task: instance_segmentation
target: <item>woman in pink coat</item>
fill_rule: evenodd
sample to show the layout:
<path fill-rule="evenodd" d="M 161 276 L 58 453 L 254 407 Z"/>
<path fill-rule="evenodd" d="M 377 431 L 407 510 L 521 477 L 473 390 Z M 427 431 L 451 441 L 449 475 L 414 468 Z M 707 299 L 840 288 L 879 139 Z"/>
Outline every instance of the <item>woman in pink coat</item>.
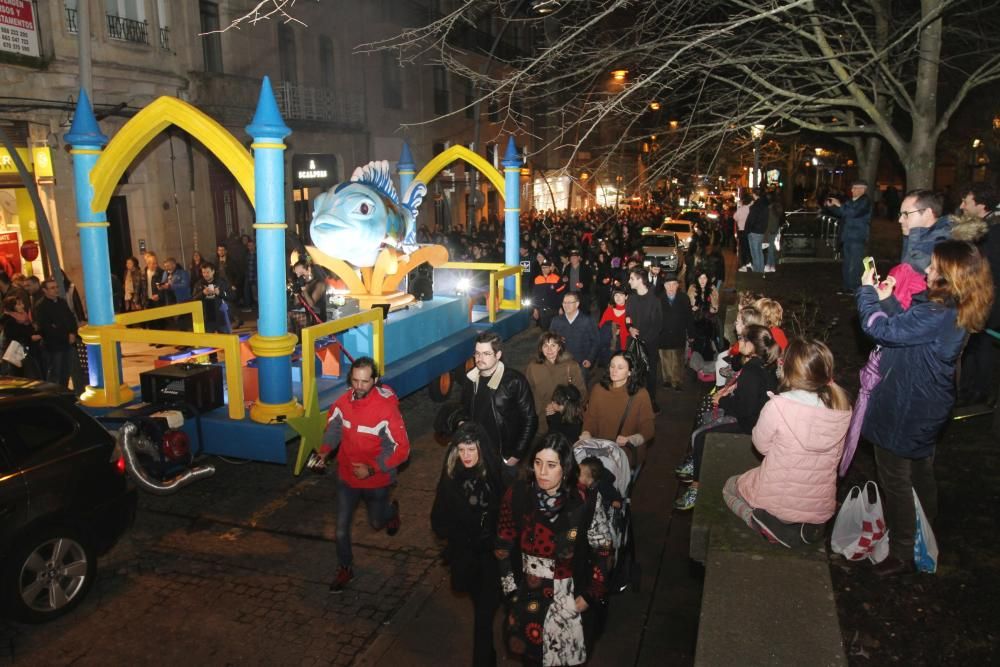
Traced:
<path fill-rule="evenodd" d="M 783 363 L 784 375 L 777 395 L 773 395 L 763 409 L 752 433 L 753 445 L 765 457 L 761 465 L 727 481 L 722 492 L 729 508 L 753 529 L 758 531 L 770 541 L 788 547 L 822 539 L 824 524 L 835 514 L 837 473 L 851 416 L 851 402 L 846 392 L 834 382 L 833 356 L 828 347 L 820 341 L 797 339 L 788 344 Z"/>

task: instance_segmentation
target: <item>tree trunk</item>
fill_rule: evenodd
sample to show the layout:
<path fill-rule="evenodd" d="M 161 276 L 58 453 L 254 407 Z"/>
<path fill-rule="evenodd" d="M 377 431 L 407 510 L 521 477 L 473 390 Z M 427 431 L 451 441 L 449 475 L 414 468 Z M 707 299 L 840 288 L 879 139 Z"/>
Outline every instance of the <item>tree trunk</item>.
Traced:
<path fill-rule="evenodd" d="M 913 142 L 909 151 L 903 160 L 903 165 L 906 171 L 906 177 L 907 191 L 915 189 L 932 189 L 934 184 L 936 142 L 925 141 Z"/>
<path fill-rule="evenodd" d="M 858 152 L 858 178 L 868 184 L 869 188 L 873 190 L 877 188 L 877 182 L 878 170 L 882 146 L 882 140 L 877 137 L 869 137 L 863 140 L 862 150 Z"/>

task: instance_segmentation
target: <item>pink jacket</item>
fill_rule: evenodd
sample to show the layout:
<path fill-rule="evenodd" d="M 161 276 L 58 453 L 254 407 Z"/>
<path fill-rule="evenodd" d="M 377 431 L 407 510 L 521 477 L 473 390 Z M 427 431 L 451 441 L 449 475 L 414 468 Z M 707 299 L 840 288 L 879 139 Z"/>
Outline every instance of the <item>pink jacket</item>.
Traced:
<path fill-rule="evenodd" d="M 820 524 L 827 521 L 835 512 L 837 471 L 851 417 L 851 410 L 839 411 L 820 406 L 807 405 L 796 400 L 774 394 L 762 410 L 752 435 L 754 445 L 765 457 L 761 465 L 741 475 L 736 483 L 739 493 L 752 507 L 764 509 L 785 522 Z"/>

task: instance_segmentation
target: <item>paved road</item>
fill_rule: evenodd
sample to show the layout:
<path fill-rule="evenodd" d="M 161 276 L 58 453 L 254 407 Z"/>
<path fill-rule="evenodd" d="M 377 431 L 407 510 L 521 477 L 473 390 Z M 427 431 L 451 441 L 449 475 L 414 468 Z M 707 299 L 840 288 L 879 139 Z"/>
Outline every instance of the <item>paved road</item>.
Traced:
<path fill-rule="evenodd" d="M 444 450 L 430 435 L 436 407 L 422 391 L 401 402 L 413 444 L 412 460 L 401 474 L 396 496 L 402 504 L 403 528 L 395 538 L 371 531 L 359 510 L 354 527 L 357 577 L 347 592 L 331 596 L 326 590 L 334 569 L 335 488 L 331 477 L 306 474 L 296 479 L 286 466 L 216 459 L 217 475 L 165 498 L 143 494 L 134 530 L 99 563 L 99 579 L 86 602 L 68 617 L 45 626 L 26 626 L 0 621 L 0 664 L 60 665 L 157 664 L 170 665 L 463 664 L 471 649 L 470 603 L 452 594 L 427 520 Z M 693 411 L 695 389 L 660 400 L 665 409 L 658 421 L 658 437 L 636 495 L 635 524 L 643 573 L 642 592 L 614 597 L 607 630 L 592 664 L 601 665 L 685 663 L 692 660 L 700 585 L 686 561 L 688 518 L 673 520 L 669 508 L 677 487 L 669 469 L 682 457 L 684 428 Z M 508 343 L 506 359 L 521 369 L 535 351 L 534 331 L 523 333 Z"/>

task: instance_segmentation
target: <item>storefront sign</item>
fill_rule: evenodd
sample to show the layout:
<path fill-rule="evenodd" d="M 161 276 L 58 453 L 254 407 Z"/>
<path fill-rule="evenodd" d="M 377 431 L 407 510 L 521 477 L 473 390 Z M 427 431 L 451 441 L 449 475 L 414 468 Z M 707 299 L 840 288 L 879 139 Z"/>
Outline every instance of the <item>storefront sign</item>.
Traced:
<path fill-rule="evenodd" d="M 25 56 L 35 57 L 39 56 L 37 25 L 32 2 L 28 0 L 0 0 L 0 50 Z"/>
<path fill-rule="evenodd" d="M 337 159 L 335 155 L 329 154 L 297 154 L 292 157 L 292 188 L 317 188 L 326 189 L 337 183 Z"/>
<path fill-rule="evenodd" d="M 18 232 L 0 232 L 0 270 L 5 272 L 10 276 L 21 272 L 22 262 L 19 250 L 19 245 L 20 241 Z"/>

